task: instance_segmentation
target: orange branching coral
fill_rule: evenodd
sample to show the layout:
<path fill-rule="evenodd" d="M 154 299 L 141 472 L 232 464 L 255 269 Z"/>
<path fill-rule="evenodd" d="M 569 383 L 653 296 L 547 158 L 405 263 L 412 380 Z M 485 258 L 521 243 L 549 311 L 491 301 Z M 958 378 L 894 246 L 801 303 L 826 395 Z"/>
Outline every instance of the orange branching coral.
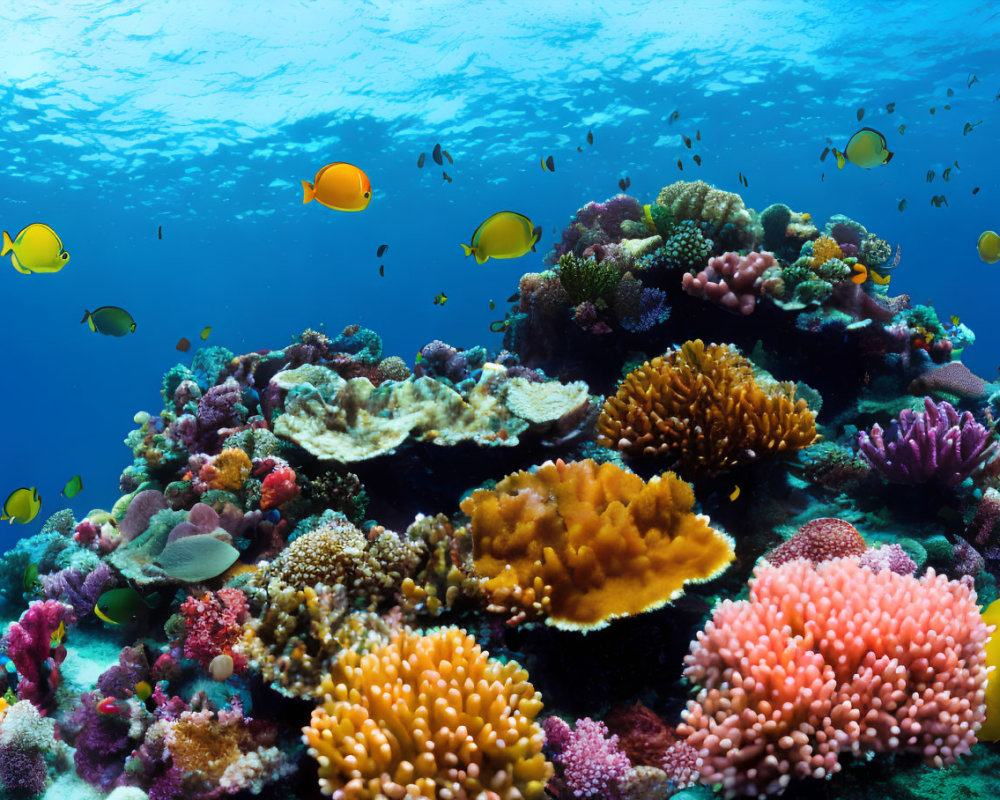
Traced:
<path fill-rule="evenodd" d="M 833 258 L 844 259 L 844 254 L 837 243 L 833 238 L 823 235 L 814 241 L 812 249 L 813 256 L 811 262 L 811 266 L 814 270 L 819 267 L 827 261 Z"/>
<path fill-rule="evenodd" d="M 752 364 L 729 345 L 706 345 L 699 339 L 647 362 L 626 376 L 616 395 L 607 399 L 598 422 L 598 442 L 632 456 L 665 456 L 676 470 L 686 476 L 711 475 L 770 454 L 801 449 L 817 441 L 815 415 L 802 399 L 795 400 L 795 385 L 755 374 Z"/>
<path fill-rule="evenodd" d="M 238 492 L 251 471 L 252 463 L 248 455 L 242 450 L 238 448 L 226 448 L 210 462 L 200 469 L 199 478 L 208 488 L 233 492 Z"/>
<path fill-rule="evenodd" d="M 471 517 L 476 569 L 485 578 L 484 587 L 492 610 L 512 613 L 514 623 L 528 617 L 546 617 L 549 624 L 570 629 L 590 629 L 603 626 L 612 618 L 640 613 L 662 606 L 682 594 L 685 581 L 704 581 L 722 572 L 734 557 L 734 546 L 729 537 L 711 528 L 707 516 L 694 514 L 694 489 L 671 472 L 648 481 L 609 463 L 598 465 L 592 460 L 569 463 L 548 461 L 533 472 L 517 472 L 501 480 L 493 491 L 477 490 L 461 503 L 462 510 Z"/>
<path fill-rule="evenodd" d="M 487 797 L 503 800 L 540 799 L 553 769 L 542 753 L 544 734 L 534 719 L 543 706 L 526 673 L 514 660 L 503 663 L 489 657 L 465 631 L 447 627 L 425 637 L 405 630 L 397 632 L 390 643 L 365 655 L 345 650 L 331 674 L 323 680 L 324 704 L 313 711 L 310 726 L 303 729 L 305 742 L 319 762 L 320 790 L 346 800 L 424 798 L 428 800 Z"/>

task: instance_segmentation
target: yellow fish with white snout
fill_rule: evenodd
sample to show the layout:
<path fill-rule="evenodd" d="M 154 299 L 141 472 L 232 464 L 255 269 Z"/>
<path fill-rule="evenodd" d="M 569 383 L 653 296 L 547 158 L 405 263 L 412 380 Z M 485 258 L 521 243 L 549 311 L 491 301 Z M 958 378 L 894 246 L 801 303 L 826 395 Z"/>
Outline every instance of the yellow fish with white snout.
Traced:
<path fill-rule="evenodd" d="M 10 253 L 13 267 L 22 274 L 41 273 L 58 273 L 68 261 L 70 257 L 63 247 L 61 239 L 50 226 L 40 223 L 32 223 L 23 229 L 12 239 L 7 231 L 3 231 L 0 256 L 5 256 Z"/>
<path fill-rule="evenodd" d="M 979 238 L 977 244 L 978 253 L 982 261 L 990 264 L 995 263 L 1000 259 L 1000 235 L 990 229 L 982 233 Z"/>
<path fill-rule="evenodd" d="M 535 250 L 535 244 L 539 241 L 542 232 L 540 227 L 534 225 L 528 217 L 512 211 L 501 211 L 492 215 L 479 225 L 472 235 L 470 245 L 461 245 L 466 256 L 474 255 L 477 263 L 482 264 L 490 258 L 501 259 L 517 258 Z"/>

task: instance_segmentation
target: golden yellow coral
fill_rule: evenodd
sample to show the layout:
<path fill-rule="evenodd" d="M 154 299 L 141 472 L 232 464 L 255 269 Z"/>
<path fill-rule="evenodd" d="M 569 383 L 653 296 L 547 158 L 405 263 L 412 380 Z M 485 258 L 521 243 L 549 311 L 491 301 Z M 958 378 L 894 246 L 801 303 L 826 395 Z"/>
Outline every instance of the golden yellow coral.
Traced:
<path fill-rule="evenodd" d="M 522 471 L 505 477 L 493 491 L 477 490 L 461 503 L 462 510 L 471 517 L 476 570 L 485 577 L 484 588 L 493 610 L 512 612 L 514 622 L 527 617 L 547 617 L 547 622 L 561 628 L 590 629 L 603 626 L 612 618 L 640 613 L 662 606 L 683 593 L 684 582 L 708 580 L 723 571 L 735 556 L 732 539 L 710 527 L 708 517 L 694 514 L 694 489 L 671 472 L 648 481 L 609 463 L 599 465 L 590 460 L 566 464 L 562 461 L 544 463 L 532 473 Z"/>
<path fill-rule="evenodd" d="M 768 455 L 807 447 L 816 441 L 815 414 L 802 399 L 796 400 L 794 384 L 756 378 L 752 364 L 729 345 L 706 345 L 699 339 L 646 363 L 626 376 L 615 397 L 608 397 L 598 421 L 598 442 L 632 456 L 666 456 L 672 467 L 685 476 L 710 475 Z"/>
<path fill-rule="evenodd" d="M 544 734 L 534 719 L 542 707 L 540 694 L 536 693 L 525 670 L 513 661 L 502 663 L 488 656 L 465 631 L 447 627 L 425 637 L 405 630 L 397 632 L 389 644 L 364 656 L 349 650 L 342 654 L 334 670 L 323 680 L 324 704 L 313 711 L 310 726 L 303 728 L 303 739 L 318 762 L 321 792 L 347 800 L 422 798 L 430 800 L 485 797 L 535 800 L 544 797 L 544 786 L 554 770 L 542 753 Z"/>
<path fill-rule="evenodd" d="M 241 448 L 226 448 L 210 462 L 203 466 L 199 473 L 199 479 L 211 489 L 222 490 L 230 492 L 238 492 L 251 471 L 252 463 L 249 457 Z"/>
<path fill-rule="evenodd" d="M 832 258 L 843 259 L 844 254 L 838 244 L 833 238 L 823 235 L 814 241 L 812 251 L 813 255 L 810 265 L 814 270 Z"/>

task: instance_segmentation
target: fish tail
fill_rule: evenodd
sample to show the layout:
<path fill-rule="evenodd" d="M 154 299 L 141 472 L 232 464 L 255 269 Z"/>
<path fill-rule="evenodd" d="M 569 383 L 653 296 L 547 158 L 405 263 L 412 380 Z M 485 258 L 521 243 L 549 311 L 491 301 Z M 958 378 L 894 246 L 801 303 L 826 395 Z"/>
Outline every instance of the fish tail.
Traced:
<path fill-rule="evenodd" d="M 834 148 L 832 151 L 836 158 L 837 162 L 838 169 L 842 169 L 846 162 L 846 158 L 845 154 L 841 152 Z"/>
<path fill-rule="evenodd" d="M 88 311 L 90 310 L 85 310 L 83 317 L 80 322 L 81 324 L 88 321 L 89 318 L 91 314 L 92 313 Z"/>
<path fill-rule="evenodd" d="M 463 243 L 460 245 L 462 248 L 466 257 L 475 253 L 475 249 Z M 478 255 L 477 258 L 478 260 Z"/>
<path fill-rule="evenodd" d="M 0 250 L 0 256 L 5 256 L 12 248 L 12 241 L 7 231 L 3 231 L 2 236 L 2 250 Z"/>
<path fill-rule="evenodd" d="M 885 159 L 882 164 L 887 164 L 892 158 L 894 154 L 894 152 L 887 151 L 887 154 Z"/>
<path fill-rule="evenodd" d="M 303 204 L 306 204 L 313 200 L 315 196 L 314 188 L 312 184 L 303 180 L 302 183 L 304 195 L 303 198 Z"/>

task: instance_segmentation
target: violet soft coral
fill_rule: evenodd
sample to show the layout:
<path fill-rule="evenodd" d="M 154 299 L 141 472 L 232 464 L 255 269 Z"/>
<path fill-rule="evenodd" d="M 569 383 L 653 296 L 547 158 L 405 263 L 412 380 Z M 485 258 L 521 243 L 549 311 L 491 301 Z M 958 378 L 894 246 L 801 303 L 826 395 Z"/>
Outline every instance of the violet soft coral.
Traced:
<path fill-rule="evenodd" d="M 130 722 L 127 715 L 101 713 L 98 709 L 98 703 L 103 699 L 100 691 L 92 691 L 83 694 L 77 707 L 67 725 L 62 726 L 61 731 L 75 746 L 74 761 L 77 773 L 88 783 L 108 791 L 114 786 L 123 772 L 126 759 L 136 744 L 129 738 Z"/>
<path fill-rule="evenodd" d="M 632 769 L 628 756 L 618 747 L 619 737 L 615 735 L 608 736 L 609 732 L 605 723 L 585 717 L 578 720 L 572 730 L 560 718 L 552 717 L 546 720 L 545 731 L 549 745 L 559 751 L 554 759 L 559 768 L 554 783 L 557 790 L 564 788 L 565 792 L 558 792 L 559 796 L 570 796 L 578 798 L 601 798 L 618 796 Z"/>
<path fill-rule="evenodd" d="M 68 568 L 55 573 L 40 576 L 45 599 L 57 600 L 72 607 L 78 620 L 92 615 L 98 598 L 105 591 L 114 587 L 116 580 L 114 573 L 108 565 L 102 560 L 95 569 L 88 573 L 72 568 Z"/>
<path fill-rule="evenodd" d="M 935 482 L 953 486 L 978 472 L 997 455 L 998 446 L 989 430 L 975 420 L 969 411 L 961 414 L 946 401 L 936 404 L 929 398 L 924 398 L 924 413 L 906 409 L 901 412 L 898 422 L 893 424 L 889 437 L 884 436 L 885 431 L 876 423 L 869 433 L 861 432 L 858 440 L 860 454 L 890 482 L 912 484 Z"/>

